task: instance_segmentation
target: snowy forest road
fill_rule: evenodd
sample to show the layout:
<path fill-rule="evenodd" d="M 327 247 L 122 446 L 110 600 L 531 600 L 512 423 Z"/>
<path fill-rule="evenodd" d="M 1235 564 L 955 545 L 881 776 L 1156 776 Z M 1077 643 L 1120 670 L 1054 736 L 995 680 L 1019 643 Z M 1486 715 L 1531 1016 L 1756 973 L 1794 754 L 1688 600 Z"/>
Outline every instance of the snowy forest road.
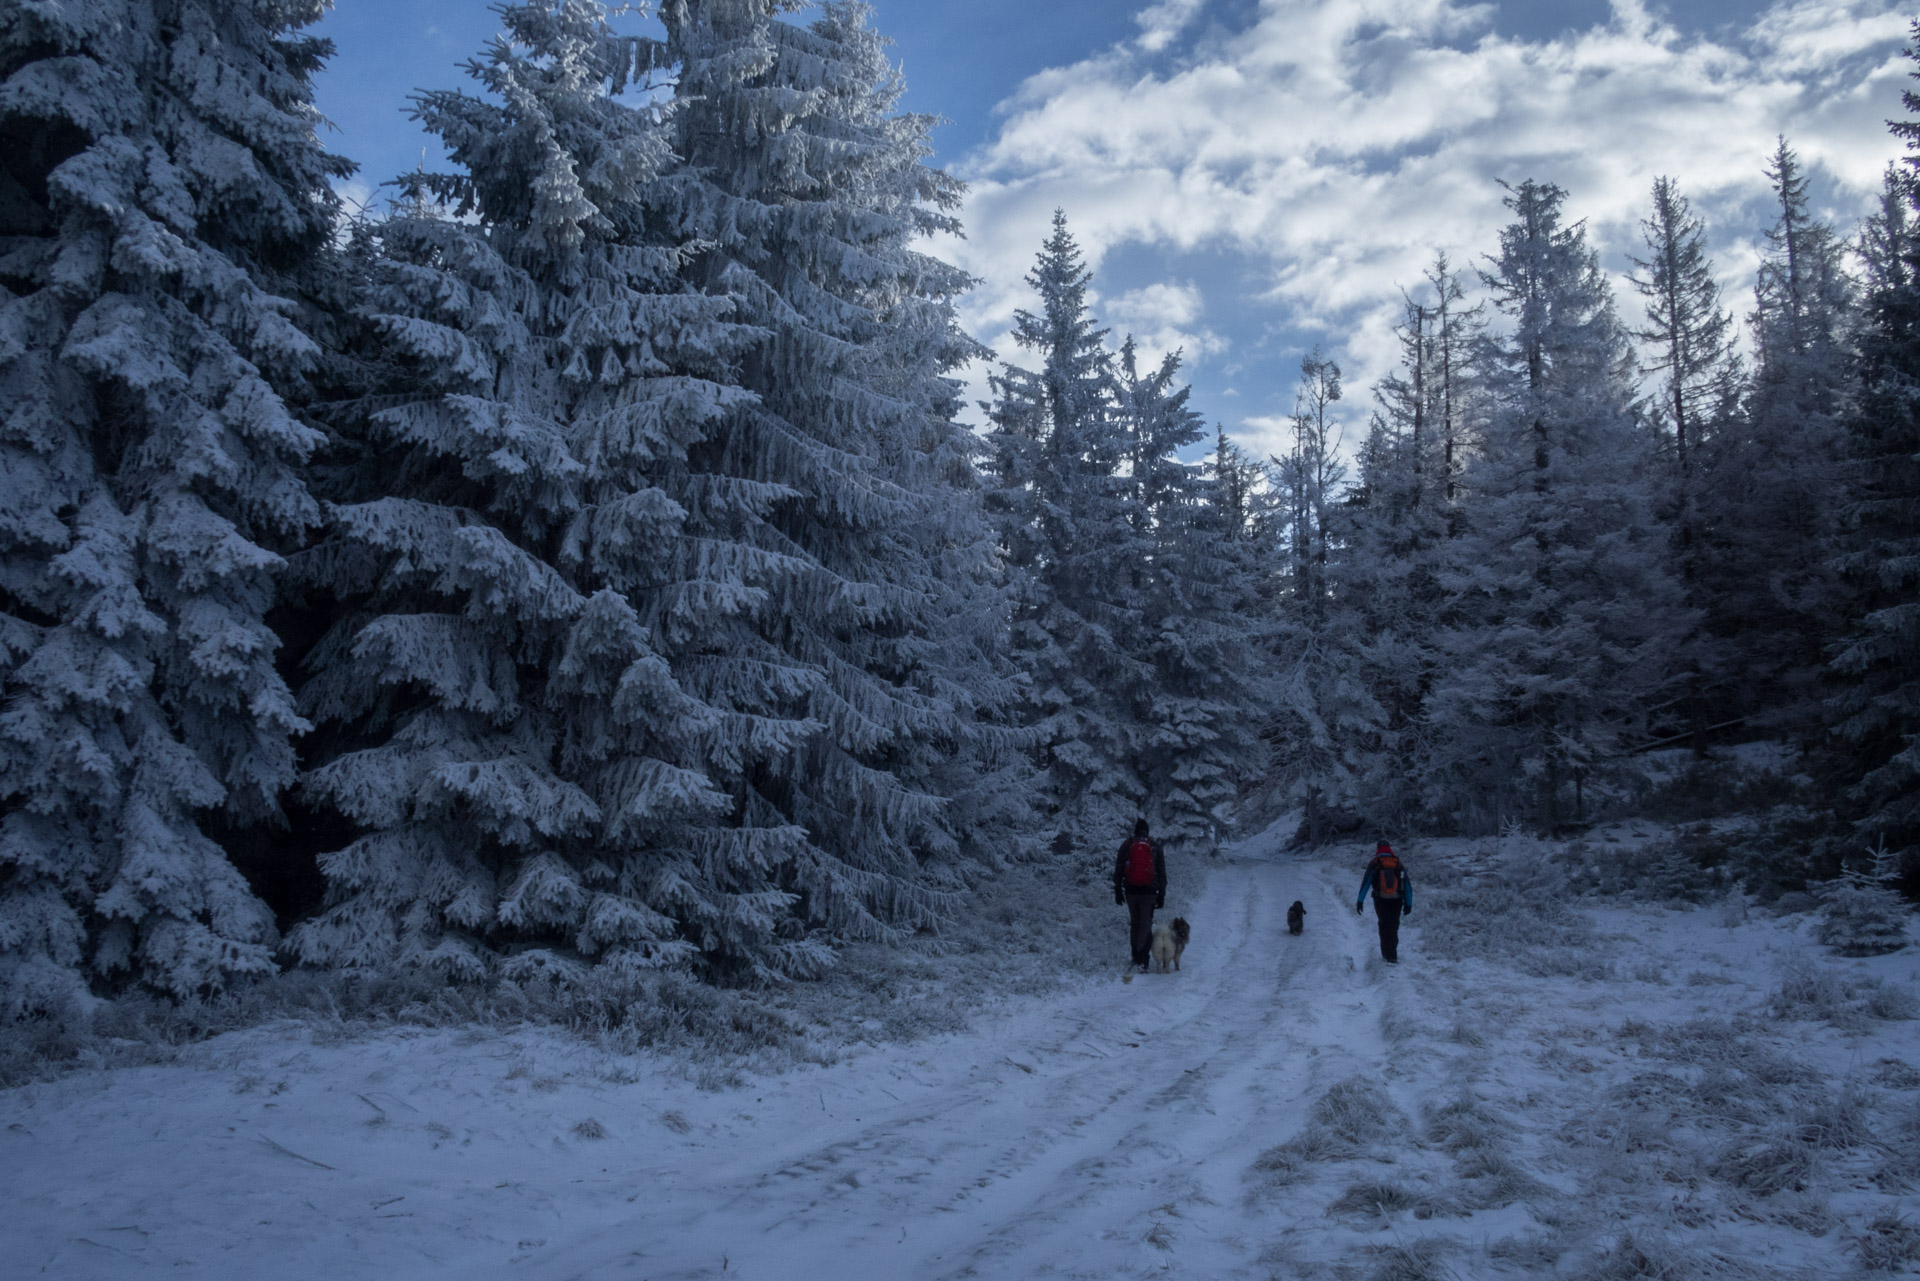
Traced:
<path fill-rule="evenodd" d="M 1331 1082 L 1376 1065 L 1383 1050 L 1366 989 L 1379 975 L 1365 964 L 1373 923 L 1360 930 L 1330 872 L 1308 864 L 1248 860 L 1216 867 L 1199 899 L 1184 907 L 1195 934 L 1181 971 L 1083 987 L 1063 1002 L 949 1045 L 956 1056 L 866 1084 L 863 1098 L 836 1100 L 863 1109 L 852 1124 L 830 1117 L 824 1093 L 817 1124 L 644 1172 L 647 1188 L 617 1221 L 523 1261 L 521 1272 L 554 1278 L 822 1278 L 1113 1277 L 1159 1272 L 1175 1258 L 1182 1275 L 1250 1276 L 1265 1240 L 1250 1234 L 1247 1175 L 1256 1155 L 1298 1127 L 1312 1098 Z M 1289 937 L 1283 917 L 1295 897 L 1308 902 L 1308 932 Z"/>
<path fill-rule="evenodd" d="M 730 1069 L 666 1054 L 630 1056 L 550 1027 L 371 1025 L 306 1017 L 219 1035 L 150 1066 L 83 1068 L 0 1092 L 0 1251 L 10 1275 L 124 1281 L 165 1274 L 223 1281 L 403 1281 L 476 1277 L 571 1281 L 954 1281 L 969 1278 L 1698 1276 L 1796 1281 L 1857 1273 L 1859 1261 L 1920 1260 L 1909 1215 L 1920 1162 L 1920 949 L 1868 958 L 1830 957 L 1808 946 L 1817 917 L 1758 911 L 1744 894 L 1692 904 L 1516 890 L 1560 883 L 1577 856 L 1624 860 L 1659 834 L 1622 823 L 1561 852 L 1524 837 L 1420 844 L 1421 910 L 1396 969 L 1377 959 L 1373 923 L 1351 911 L 1359 859 L 1282 857 L 1272 831 L 1200 876 L 1179 877 L 1171 904 L 1194 928 L 1183 971 L 1121 982 L 1125 914 L 1099 902 L 1047 940 L 1009 936 L 1005 963 L 972 953 L 975 972 L 875 971 L 836 1043 L 879 1038 L 833 1061 L 702 1087 Z M 922 1004 L 933 1027 L 983 973 L 1004 985 L 968 1026 L 904 1041 L 861 1013 Z M 1115 958 L 1113 971 L 1042 980 L 1031 971 L 1087 945 Z M 1303 938 L 1285 933 L 1285 907 L 1298 897 L 1309 909 Z"/>

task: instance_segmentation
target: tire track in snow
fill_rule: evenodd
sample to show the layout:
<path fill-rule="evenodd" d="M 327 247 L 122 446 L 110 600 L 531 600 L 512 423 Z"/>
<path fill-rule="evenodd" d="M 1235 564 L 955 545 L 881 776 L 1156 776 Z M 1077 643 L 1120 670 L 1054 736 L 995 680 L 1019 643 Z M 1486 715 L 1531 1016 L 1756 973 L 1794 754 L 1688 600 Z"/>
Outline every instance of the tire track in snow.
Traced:
<path fill-rule="evenodd" d="M 630 1216 L 526 1259 L 516 1270 L 540 1278 L 746 1278 L 751 1281 L 842 1275 L 946 1278 L 1035 1276 L 1250 1275 L 1267 1231 L 1248 1202 L 1246 1174 L 1255 1154 L 1297 1130 L 1312 1099 L 1330 1083 L 1380 1061 L 1383 1051 L 1372 990 L 1384 985 L 1363 961 L 1372 936 L 1351 928 L 1334 868 L 1305 863 L 1243 861 L 1217 866 L 1190 909 L 1196 937 L 1181 973 L 1093 983 L 1057 999 L 1058 1009 L 1002 1021 L 946 1043 L 957 1054 L 926 1073 L 927 1097 L 873 1115 L 855 1128 L 829 1120 L 786 1152 L 716 1153 L 703 1169 L 655 1169 L 656 1196 L 637 1195 Z M 1310 901 L 1307 933 L 1296 939 L 1284 930 L 1284 908 L 1296 896 Z M 859 1062 L 827 1071 L 859 1072 Z"/>

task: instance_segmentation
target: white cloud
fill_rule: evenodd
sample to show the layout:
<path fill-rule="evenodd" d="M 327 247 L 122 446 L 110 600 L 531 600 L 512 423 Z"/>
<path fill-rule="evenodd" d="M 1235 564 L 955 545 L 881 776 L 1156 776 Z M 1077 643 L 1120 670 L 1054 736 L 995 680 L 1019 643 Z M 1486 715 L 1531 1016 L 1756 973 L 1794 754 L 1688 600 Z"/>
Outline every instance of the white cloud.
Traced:
<path fill-rule="evenodd" d="M 1055 206 L 1064 207 L 1092 268 L 1119 247 L 1148 253 L 1223 250 L 1251 264 L 1237 303 L 1260 301 L 1287 330 L 1319 337 L 1347 370 L 1348 404 L 1363 413 L 1366 385 L 1387 369 L 1400 287 L 1414 285 L 1436 248 L 1466 265 L 1491 248 L 1505 215 L 1496 179 L 1540 178 L 1569 190 L 1568 215 L 1587 219 L 1594 242 L 1612 257 L 1634 249 L 1652 178 L 1672 174 L 1711 223 L 1734 309 L 1743 311 L 1759 229 L 1752 209 L 1767 196 L 1763 165 L 1779 133 L 1839 191 L 1844 207 L 1829 213 L 1850 224 L 1898 148 L 1883 122 L 1901 114 L 1906 17 L 1883 0 L 1784 0 L 1737 36 L 1687 36 L 1634 0 L 1616 0 L 1609 24 L 1542 42 L 1496 35 L 1490 8 L 1437 0 L 1264 0 L 1245 31 L 1209 37 L 1184 55 L 1171 47 L 1199 9 L 1185 0 L 1164 0 L 1140 13 L 1141 40 L 1032 77 L 1007 104 L 1000 134 L 959 166 L 969 183 L 968 239 L 941 248 L 984 281 L 966 305 L 965 321 L 992 342 L 1028 298 L 1023 280 Z M 1196 356 L 1246 344 L 1175 317 L 1172 303 L 1218 317 L 1224 308 L 1190 284 L 1163 284 L 1116 297 L 1103 314 L 1117 321 L 1129 305 Z M 1256 449 L 1270 444 L 1252 417 L 1241 427 Z"/>
<path fill-rule="evenodd" d="M 1156 364 L 1160 356 L 1176 351 L 1183 352 L 1183 363 L 1189 367 L 1198 359 L 1227 350 L 1227 340 L 1206 326 L 1198 324 L 1204 310 L 1204 299 L 1199 288 L 1191 282 L 1173 283 L 1162 282 L 1130 291 L 1101 302 L 1100 313 L 1122 335 L 1132 333 L 1144 358 L 1150 356 Z"/>
<path fill-rule="evenodd" d="M 1199 13 L 1204 6 L 1205 0 L 1161 0 L 1136 15 L 1135 22 L 1143 31 L 1138 40 L 1139 47 L 1148 52 L 1158 52 L 1174 41 Z"/>
<path fill-rule="evenodd" d="M 352 213 L 371 208 L 380 192 L 371 184 L 357 177 L 333 180 L 333 188 L 343 201 L 348 211 Z"/>

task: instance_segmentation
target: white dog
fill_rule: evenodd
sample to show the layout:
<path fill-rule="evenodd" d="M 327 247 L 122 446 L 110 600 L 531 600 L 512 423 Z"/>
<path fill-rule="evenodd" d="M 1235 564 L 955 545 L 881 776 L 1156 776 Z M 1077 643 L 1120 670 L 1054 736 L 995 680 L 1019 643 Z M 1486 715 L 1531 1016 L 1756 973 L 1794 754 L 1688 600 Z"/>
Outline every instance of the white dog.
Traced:
<path fill-rule="evenodd" d="M 1153 928 L 1151 954 L 1159 973 L 1180 969 L 1181 956 L 1190 936 L 1190 929 L 1184 918 L 1175 917 L 1170 924 L 1158 925 Z"/>

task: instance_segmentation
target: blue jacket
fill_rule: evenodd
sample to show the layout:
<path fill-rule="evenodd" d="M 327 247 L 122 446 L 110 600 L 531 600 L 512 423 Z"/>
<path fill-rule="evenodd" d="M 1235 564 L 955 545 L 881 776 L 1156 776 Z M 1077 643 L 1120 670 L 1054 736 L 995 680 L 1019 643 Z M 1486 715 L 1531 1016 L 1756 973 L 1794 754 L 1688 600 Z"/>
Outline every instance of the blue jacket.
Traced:
<path fill-rule="evenodd" d="M 1375 888 L 1375 873 L 1379 864 L 1379 857 L 1377 854 L 1364 871 L 1356 907 L 1363 906 L 1368 896 Z M 1400 900 L 1409 911 L 1412 906 L 1412 897 L 1411 880 L 1402 861 L 1400 869 Z"/>

